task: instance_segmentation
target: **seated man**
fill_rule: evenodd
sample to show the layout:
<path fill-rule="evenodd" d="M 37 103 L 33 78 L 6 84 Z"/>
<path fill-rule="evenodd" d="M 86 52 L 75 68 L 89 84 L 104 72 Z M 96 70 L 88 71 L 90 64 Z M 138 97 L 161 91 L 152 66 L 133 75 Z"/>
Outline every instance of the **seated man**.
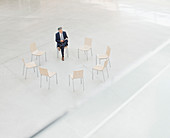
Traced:
<path fill-rule="evenodd" d="M 61 49 L 62 59 L 63 62 L 64 60 L 64 47 L 68 46 L 68 37 L 65 31 L 62 30 L 62 27 L 60 27 L 59 26 L 58 31 L 55 36 L 55 39 L 57 43 L 57 47 L 60 52 L 60 48 Z"/>

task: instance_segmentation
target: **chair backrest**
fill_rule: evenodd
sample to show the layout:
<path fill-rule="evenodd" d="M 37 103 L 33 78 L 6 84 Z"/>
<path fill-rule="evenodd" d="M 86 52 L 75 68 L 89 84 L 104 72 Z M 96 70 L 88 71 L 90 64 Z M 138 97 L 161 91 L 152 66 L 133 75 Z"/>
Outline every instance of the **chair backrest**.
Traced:
<path fill-rule="evenodd" d="M 48 71 L 47 69 L 39 67 L 40 74 L 44 76 L 49 76 Z"/>
<path fill-rule="evenodd" d="M 37 50 L 36 45 L 36 43 L 33 43 L 30 45 L 30 49 L 32 53 L 33 52 Z"/>
<path fill-rule="evenodd" d="M 92 39 L 90 38 L 85 38 L 85 39 L 84 43 L 85 47 L 92 47 Z"/>
<path fill-rule="evenodd" d="M 111 50 L 111 49 L 108 45 L 107 47 L 106 54 L 109 58 Z"/>
<path fill-rule="evenodd" d="M 83 70 L 78 70 L 80 71 L 74 71 L 73 74 L 73 78 L 75 79 L 79 78 L 83 78 Z"/>
<path fill-rule="evenodd" d="M 103 69 L 107 67 L 108 61 L 107 59 L 104 63 L 103 68 Z"/>

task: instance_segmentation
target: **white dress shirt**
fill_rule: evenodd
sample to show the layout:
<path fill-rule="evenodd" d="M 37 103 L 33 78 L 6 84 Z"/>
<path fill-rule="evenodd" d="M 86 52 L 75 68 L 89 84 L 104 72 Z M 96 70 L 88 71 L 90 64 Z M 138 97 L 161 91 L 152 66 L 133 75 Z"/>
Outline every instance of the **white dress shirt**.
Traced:
<path fill-rule="evenodd" d="M 60 33 L 60 40 L 64 40 L 63 33 Z"/>

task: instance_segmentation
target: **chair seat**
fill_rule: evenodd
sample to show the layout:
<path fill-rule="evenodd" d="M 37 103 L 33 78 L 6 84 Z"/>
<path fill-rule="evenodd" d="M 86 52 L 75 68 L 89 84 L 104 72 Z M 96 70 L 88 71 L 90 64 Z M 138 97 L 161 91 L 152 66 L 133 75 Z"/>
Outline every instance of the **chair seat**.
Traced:
<path fill-rule="evenodd" d="M 44 54 L 45 52 L 46 51 L 41 51 L 37 50 L 31 53 L 36 56 L 40 56 Z"/>
<path fill-rule="evenodd" d="M 70 74 L 71 79 L 82 79 L 80 78 L 73 78 L 73 74 Z M 83 78 L 83 77 L 82 76 L 82 78 Z"/>
<path fill-rule="evenodd" d="M 32 68 L 38 66 L 34 63 L 36 62 L 30 62 L 25 64 L 26 68 Z"/>
<path fill-rule="evenodd" d="M 91 49 L 91 47 L 87 46 L 85 46 L 78 49 L 81 50 L 86 51 Z"/>
<path fill-rule="evenodd" d="M 97 58 L 102 59 L 107 59 L 108 57 L 108 55 L 97 55 Z"/>
<path fill-rule="evenodd" d="M 92 68 L 95 70 L 103 70 L 103 66 L 101 65 L 97 65 Z"/>
<path fill-rule="evenodd" d="M 50 78 L 51 77 L 53 76 L 57 73 L 55 72 L 48 72 Z"/>

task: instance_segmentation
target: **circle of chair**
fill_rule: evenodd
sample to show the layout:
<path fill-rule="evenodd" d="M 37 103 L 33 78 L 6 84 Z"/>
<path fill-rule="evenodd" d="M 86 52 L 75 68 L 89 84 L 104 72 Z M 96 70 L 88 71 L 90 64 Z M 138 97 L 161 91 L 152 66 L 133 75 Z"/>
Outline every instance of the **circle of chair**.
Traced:
<path fill-rule="evenodd" d="M 48 89 L 50 89 L 50 78 L 55 77 L 56 77 L 56 84 L 58 84 L 58 79 L 57 74 L 56 72 L 52 72 L 45 68 L 40 67 L 41 63 L 40 61 L 40 57 L 44 55 L 45 57 L 45 61 L 47 61 L 47 56 L 45 51 L 41 51 L 38 49 L 37 48 L 35 43 L 33 43 L 30 45 L 31 57 L 31 62 L 27 62 L 27 64 L 24 59 L 22 59 L 23 63 L 23 76 L 25 73 L 25 80 L 27 77 L 27 71 L 28 69 L 32 69 L 37 72 L 37 77 L 39 77 L 39 74 L 40 72 L 40 89 L 42 86 L 42 78 L 43 76 L 47 78 L 45 79 L 48 80 Z M 107 76 L 109 77 L 108 66 L 108 62 L 111 68 L 110 57 L 111 48 L 108 46 L 107 45 L 106 53 L 102 55 L 97 54 L 96 57 L 96 64 L 93 68 L 92 66 L 92 81 L 94 78 L 94 71 L 97 71 L 97 75 L 99 71 L 102 72 L 103 76 L 103 80 L 105 81 L 104 70 L 108 71 L 107 72 Z M 73 71 L 73 73 L 71 74 L 69 74 L 69 85 L 70 87 L 70 82 L 72 79 L 73 91 L 75 91 L 74 84 L 74 80 L 76 79 L 80 79 L 80 81 L 83 86 L 83 92 L 84 90 L 84 70 L 76 70 L 78 71 Z M 92 52 L 91 53 L 91 56 L 93 56 L 92 47 L 92 39 L 90 38 L 85 38 L 84 42 L 84 46 L 80 48 L 78 48 L 78 58 L 80 58 L 79 53 L 80 51 L 84 52 L 85 55 L 88 62 L 88 51 Z M 33 61 L 33 56 L 35 56 L 37 60 L 38 57 L 38 64 L 40 65 L 35 65 L 37 64 Z M 69 53 L 68 46 L 64 48 L 66 48 L 66 52 L 68 58 L 69 57 Z M 103 65 L 101 65 L 101 60 L 105 60 Z M 57 57 L 58 59 L 59 52 L 57 49 Z M 38 67 L 39 69 L 39 73 L 38 72 Z M 99 61 L 99 65 L 98 63 Z"/>

